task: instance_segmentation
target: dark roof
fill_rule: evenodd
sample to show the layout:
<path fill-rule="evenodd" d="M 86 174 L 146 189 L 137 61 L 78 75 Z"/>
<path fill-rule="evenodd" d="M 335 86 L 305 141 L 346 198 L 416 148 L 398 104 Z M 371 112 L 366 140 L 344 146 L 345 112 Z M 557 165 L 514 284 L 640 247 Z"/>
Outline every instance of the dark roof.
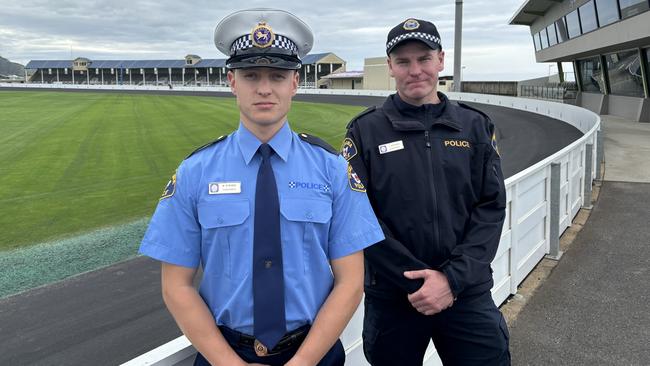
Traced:
<path fill-rule="evenodd" d="M 327 56 L 331 54 L 332 53 L 320 53 L 318 54 L 309 54 L 305 56 L 302 60 L 302 64 L 305 65 L 314 64 L 316 63 Z"/>
<path fill-rule="evenodd" d="M 36 61 L 31 61 L 26 64 L 25 69 L 30 69 L 53 68 L 72 68 L 72 60 L 63 60 L 59 61 L 49 60 L 34 60 Z"/>
<path fill-rule="evenodd" d="M 129 68 L 133 69 L 140 68 L 180 68 L 184 67 L 189 68 L 220 67 L 226 67 L 225 63 L 226 59 L 202 59 L 197 63 L 193 65 L 187 65 L 184 58 L 179 60 L 90 60 L 89 68 L 109 69 L 112 68 Z M 32 60 L 24 67 L 27 69 L 64 68 L 72 68 L 72 60 Z M 305 65 L 314 64 L 332 53 L 307 54 L 301 62 Z"/>
<path fill-rule="evenodd" d="M 113 68 L 180 68 L 184 67 L 188 68 L 205 67 L 225 67 L 225 59 L 203 59 L 195 65 L 187 65 L 184 59 L 180 60 L 91 60 L 88 66 L 90 68 L 108 69 Z M 24 67 L 27 69 L 60 68 L 72 68 L 72 60 L 32 60 Z"/>

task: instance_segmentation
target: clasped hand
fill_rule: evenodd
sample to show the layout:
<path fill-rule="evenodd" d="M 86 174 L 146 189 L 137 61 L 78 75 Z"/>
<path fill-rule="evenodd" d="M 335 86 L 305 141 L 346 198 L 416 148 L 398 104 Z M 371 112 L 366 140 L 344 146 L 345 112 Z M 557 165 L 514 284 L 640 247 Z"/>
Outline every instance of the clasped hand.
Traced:
<path fill-rule="evenodd" d="M 448 279 L 444 273 L 434 270 L 426 269 L 424 270 L 408 271 L 404 272 L 404 276 L 410 279 L 423 279 L 424 283 L 418 291 L 408 295 L 408 299 L 412 306 L 419 312 L 425 315 L 432 315 L 438 313 L 446 308 L 451 307 L 454 301 L 454 297 L 449 285 Z"/>

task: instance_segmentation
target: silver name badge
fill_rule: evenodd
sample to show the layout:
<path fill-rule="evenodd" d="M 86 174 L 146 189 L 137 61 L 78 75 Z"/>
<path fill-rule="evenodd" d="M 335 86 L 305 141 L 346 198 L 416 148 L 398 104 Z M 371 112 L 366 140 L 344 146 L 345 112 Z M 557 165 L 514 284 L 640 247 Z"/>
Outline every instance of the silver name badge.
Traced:
<path fill-rule="evenodd" d="M 384 154 L 404 149 L 404 145 L 402 140 L 398 140 L 400 141 L 389 142 L 391 143 L 383 144 L 378 146 L 380 154 Z"/>
<path fill-rule="evenodd" d="M 241 182 L 209 182 L 209 188 L 208 192 L 210 195 L 227 194 L 237 194 L 241 193 Z"/>

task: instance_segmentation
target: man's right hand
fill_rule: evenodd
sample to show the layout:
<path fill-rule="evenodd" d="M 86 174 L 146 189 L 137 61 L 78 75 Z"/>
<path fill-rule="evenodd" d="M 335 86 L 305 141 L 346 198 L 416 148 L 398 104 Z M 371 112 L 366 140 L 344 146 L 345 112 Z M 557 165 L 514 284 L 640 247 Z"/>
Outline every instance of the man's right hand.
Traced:
<path fill-rule="evenodd" d="M 412 294 L 407 295 L 412 306 L 419 312 L 425 315 L 433 315 L 449 307 L 453 304 L 454 298 L 450 288 L 448 280 L 445 274 L 436 270 L 424 269 L 426 270 L 408 271 L 404 272 L 404 276 L 410 279 L 416 279 L 420 278 L 424 280 L 424 283 L 419 290 Z"/>

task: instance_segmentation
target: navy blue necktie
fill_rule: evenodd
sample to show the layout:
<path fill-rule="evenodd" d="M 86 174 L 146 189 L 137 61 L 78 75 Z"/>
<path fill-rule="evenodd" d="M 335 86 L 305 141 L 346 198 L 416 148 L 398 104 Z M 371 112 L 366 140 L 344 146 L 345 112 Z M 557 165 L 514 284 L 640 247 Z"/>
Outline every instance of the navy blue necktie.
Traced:
<path fill-rule="evenodd" d="M 259 146 L 258 151 L 262 157 L 262 162 L 258 171 L 255 198 L 253 266 L 254 332 L 254 337 L 270 350 L 276 345 L 286 332 L 283 267 L 280 227 L 280 214 L 277 187 L 270 159 L 273 151 L 269 145 L 265 143 Z"/>

